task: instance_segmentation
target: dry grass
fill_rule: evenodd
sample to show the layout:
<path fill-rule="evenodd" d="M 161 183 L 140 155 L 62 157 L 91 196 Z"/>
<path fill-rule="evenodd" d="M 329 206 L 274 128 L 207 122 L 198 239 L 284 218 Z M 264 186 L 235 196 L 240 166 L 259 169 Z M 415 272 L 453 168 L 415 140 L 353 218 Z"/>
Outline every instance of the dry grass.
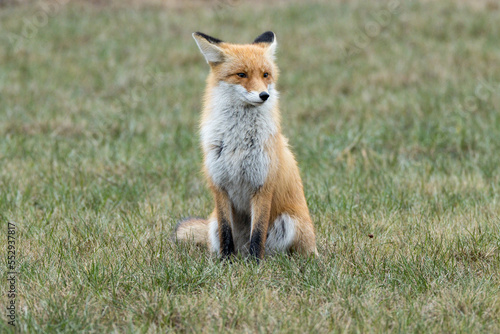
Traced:
<path fill-rule="evenodd" d="M 202 6 L 190 1 L 186 10 L 142 3 L 131 10 L 126 2 L 115 5 L 72 2 L 49 11 L 48 19 L 31 32 L 25 30 L 41 6 L 5 6 L 0 9 L 0 44 L 9 46 L 0 49 L 0 218 L 18 224 L 19 273 L 18 328 L 25 332 L 318 332 L 500 332 L 500 155 L 500 37 L 497 25 L 499 10 L 492 1 L 404 1 L 377 30 L 366 30 L 388 10 L 389 2 L 325 1 L 241 3 L 234 6 Z M 229 41 L 250 41 L 268 28 L 278 33 L 282 124 L 299 162 L 309 207 L 317 229 L 320 258 L 315 260 L 284 256 L 266 259 L 260 266 L 242 259 L 225 266 L 202 249 L 172 242 L 170 236 L 179 217 L 208 215 L 213 204 L 202 177 L 197 128 L 204 82 L 208 70 L 189 33 L 199 30 Z M 0 285 L 0 305 L 6 305 L 6 283 Z M 13 331 L 1 316 L 0 331 Z"/>

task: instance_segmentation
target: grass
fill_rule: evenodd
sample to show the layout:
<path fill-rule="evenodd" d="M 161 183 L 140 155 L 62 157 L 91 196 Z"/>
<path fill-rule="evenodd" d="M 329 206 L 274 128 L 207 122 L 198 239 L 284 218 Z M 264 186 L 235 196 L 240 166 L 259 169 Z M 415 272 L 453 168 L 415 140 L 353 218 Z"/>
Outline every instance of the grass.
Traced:
<path fill-rule="evenodd" d="M 403 1 L 391 12 L 389 2 L 325 1 L 308 2 L 213 2 L 189 6 L 133 5 L 73 2 L 43 11 L 39 5 L 10 5 L 0 8 L 0 214 L 5 235 L 8 221 L 17 222 L 18 278 L 17 330 L 25 332 L 332 332 L 499 332 L 500 326 L 500 51 L 499 8 L 495 1 Z M 225 266 L 201 248 L 172 242 L 169 238 L 179 217 L 209 215 L 213 203 L 202 176 L 197 126 L 207 67 L 190 34 L 198 30 L 229 41 L 248 42 L 269 28 L 278 33 L 282 124 L 298 160 L 310 210 L 317 230 L 320 259 L 280 256 L 266 259 L 259 265 L 242 259 Z M 0 304 L 7 306 L 6 270 L 3 265 Z M 0 331 L 13 331 L 2 312 Z"/>

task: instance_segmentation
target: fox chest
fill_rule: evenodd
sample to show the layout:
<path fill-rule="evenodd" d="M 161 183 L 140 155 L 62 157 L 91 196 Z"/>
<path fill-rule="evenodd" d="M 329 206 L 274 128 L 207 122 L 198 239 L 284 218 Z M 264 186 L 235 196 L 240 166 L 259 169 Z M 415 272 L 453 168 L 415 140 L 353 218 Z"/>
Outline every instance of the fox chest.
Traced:
<path fill-rule="evenodd" d="M 205 152 L 205 167 L 214 184 L 220 188 L 226 191 L 235 208 L 242 212 L 250 212 L 250 201 L 253 194 L 264 185 L 269 173 L 271 161 L 267 148 L 270 139 L 274 132 L 273 126 L 258 117 L 253 118 L 246 116 L 251 119 L 240 118 L 232 120 L 226 119 L 209 123 L 202 130 L 202 139 Z"/>

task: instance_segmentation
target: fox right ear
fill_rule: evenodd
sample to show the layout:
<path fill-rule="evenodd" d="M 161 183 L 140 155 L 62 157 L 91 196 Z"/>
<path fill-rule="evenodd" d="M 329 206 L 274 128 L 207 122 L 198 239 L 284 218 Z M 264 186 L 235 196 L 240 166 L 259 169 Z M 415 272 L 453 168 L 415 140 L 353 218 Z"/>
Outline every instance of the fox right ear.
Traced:
<path fill-rule="evenodd" d="M 214 63 L 221 63 L 224 59 L 224 53 L 218 44 L 222 43 L 222 41 L 213 37 L 204 34 L 199 32 L 192 33 L 192 35 L 200 50 L 209 64 Z"/>
<path fill-rule="evenodd" d="M 254 40 L 253 44 L 261 44 L 267 45 L 267 53 L 270 57 L 274 59 L 275 57 L 276 49 L 277 45 L 276 36 L 273 31 L 267 31 L 259 36 Z"/>

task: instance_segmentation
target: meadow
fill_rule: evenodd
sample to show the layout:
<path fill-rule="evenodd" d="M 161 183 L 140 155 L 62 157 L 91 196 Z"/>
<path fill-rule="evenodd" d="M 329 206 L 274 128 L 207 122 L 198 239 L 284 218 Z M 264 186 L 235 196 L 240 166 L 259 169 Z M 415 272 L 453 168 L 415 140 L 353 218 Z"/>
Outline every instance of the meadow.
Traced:
<path fill-rule="evenodd" d="M 0 332 L 77 333 L 243 332 L 260 333 L 492 333 L 500 331 L 500 6 L 497 1 L 418 0 L 362 1 L 256 1 L 230 0 L 208 1 L 88 1 L 48 0 L 39 2 L 0 2 L 0 185 L 1 257 L 7 258 L 8 222 L 16 225 L 16 327 L 9 326 L 6 309 L 8 304 L 7 261 L 0 267 Z M 199 113 L 208 67 L 190 35 L 196 30 L 230 42 L 249 42 L 268 29 L 277 34 L 282 126 L 298 161 L 309 208 L 317 230 L 319 259 L 283 255 L 266 259 L 259 264 L 241 258 L 226 265 L 200 247 L 178 243 L 171 239 L 177 220 L 187 216 L 207 216 L 214 205 L 202 174 L 198 130 Z"/>

